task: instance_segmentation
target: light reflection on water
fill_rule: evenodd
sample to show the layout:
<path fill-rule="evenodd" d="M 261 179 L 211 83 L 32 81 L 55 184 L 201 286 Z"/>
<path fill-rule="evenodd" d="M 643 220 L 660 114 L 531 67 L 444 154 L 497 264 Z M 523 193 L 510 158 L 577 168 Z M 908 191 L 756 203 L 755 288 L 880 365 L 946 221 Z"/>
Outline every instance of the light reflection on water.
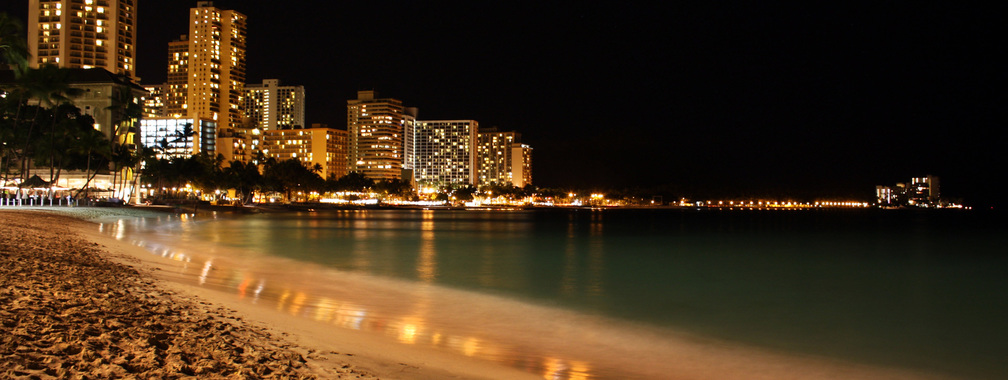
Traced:
<path fill-rule="evenodd" d="M 154 219 L 123 219 L 99 225 L 99 230 L 147 250 L 152 254 L 175 264 L 170 278 L 234 294 L 240 299 L 265 307 L 273 308 L 289 315 L 343 328 L 381 334 L 404 344 L 426 346 L 480 359 L 493 361 L 540 375 L 547 379 L 589 379 L 598 377 L 589 362 L 565 357 L 560 353 L 546 353 L 521 342 L 510 342 L 480 333 L 481 327 L 466 315 L 456 315 L 446 318 L 440 310 L 448 300 L 435 300 L 435 287 L 429 283 L 437 276 L 437 267 L 432 215 L 425 214 L 421 229 L 422 242 L 416 266 L 417 277 L 423 284 L 394 290 L 394 293 L 377 295 L 373 292 L 337 291 L 305 281 L 298 281 L 281 274 L 289 265 L 294 273 L 301 264 L 289 262 L 270 262 L 259 267 L 243 265 L 245 259 L 227 255 L 224 250 L 210 249 L 213 253 L 203 253 L 200 249 L 208 246 L 189 246 L 187 238 L 177 240 L 179 248 L 150 240 L 155 234 L 143 234 L 144 228 L 174 225 L 186 236 L 198 227 L 195 218 L 184 214 L 178 217 L 168 216 Z M 369 260 L 366 255 L 357 258 L 357 263 L 367 268 Z M 488 272 L 481 275 L 485 282 L 493 282 L 494 273 Z M 366 229 L 355 232 L 357 237 L 365 237 L 369 233 Z M 509 324 L 514 321 L 494 321 L 493 325 Z M 317 227 L 306 221 L 308 228 Z M 134 238 L 144 235 L 148 240 Z"/>
<path fill-rule="evenodd" d="M 530 304 L 578 310 L 577 316 L 601 314 L 690 333 L 805 354 L 837 357 L 862 363 L 938 370 L 966 377 L 984 378 L 1007 371 L 1004 361 L 1008 336 L 1000 326 L 1008 317 L 1004 255 L 1005 235 L 1000 226 L 966 218 L 919 218 L 916 214 L 847 215 L 805 213 L 711 214 L 571 212 L 567 214 L 339 211 L 327 214 L 274 215 L 229 219 L 185 216 L 112 221 L 99 227 L 103 232 L 138 245 L 174 264 L 179 280 L 236 293 L 240 298 L 299 317 L 341 327 L 378 333 L 405 344 L 422 345 L 507 364 L 551 379 L 655 377 L 654 373 L 627 372 L 627 368 L 646 367 L 657 372 L 669 356 L 664 338 L 599 322 L 523 308 Z M 459 295 L 456 288 L 508 297 L 481 298 Z"/>

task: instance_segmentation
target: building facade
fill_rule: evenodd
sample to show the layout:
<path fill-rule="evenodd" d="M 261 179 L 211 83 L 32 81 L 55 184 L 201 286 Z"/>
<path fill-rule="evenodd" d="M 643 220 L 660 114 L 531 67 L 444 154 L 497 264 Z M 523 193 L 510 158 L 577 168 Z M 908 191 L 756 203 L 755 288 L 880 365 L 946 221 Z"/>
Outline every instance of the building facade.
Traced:
<path fill-rule="evenodd" d="M 401 179 L 404 161 L 403 147 L 404 143 L 405 121 L 404 109 L 402 101 L 390 98 L 378 98 L 374 91 L 359 91 L 357 99 L 347 100 L 348 164 L 348 171 L 357 171 L 374 180 L 388 180 Z"/>
<path fill-rule="evenodd" d="M 136 22 L 136 0 L 29 0 L 27 31 L 31 67 L 36 68 L 42 65 L 51 64 L 67 68 L 102 68 L 114 74 L 123 75 L 136 81 L 135 70 L 136 44 L 135 40 Z"/>
<path fill-rule="evenodd" d="M 159 119 L 141 119 L 140 136 L 140 141 L 143 145 L 154 149 L 158 158 L 184 157 L 201 153 L 216 155 L 217 125 L 216 121 L 208 119 L 161 118 Z"/>
<path fill-rule="evenodd" d="M 509 185 L 513 183 L 512 162 L 513 146 L 521 141 L 521 135 L 514 131 L 501 132 L 491 128 L 486 130 L 481 130 L 478 135 L 478 175 L 480 184 Z"/>
<path fill-rule="evenodd" d="M 524 187 L 532 184 L 532 148 L 526 144 L 516 144 L 512 149 L 512 184 L 516 187 Z"/>
<path fill-rule="evenodd" d="M 295 126 L 306 127 L 305 120 L 305 91 L 303 86 L 281 86 L 279 79 L 265 79 L 262 84 L 247 84 L 244 89 L 243 106 L 245 119 L 264 131 L 295 128 Z"/>
<path fill-rule="evenodd" d="M 187 116 L 188 108 L 186 100 L 188 95 L 189 55 L 189 44 L 188 35 L 181 35 L 179 39 L 168 43 L 168 59 L 165 102 L 165 111 L 166 117 L 170 117 L 181 118 Z"/>
<path fill-rule="evenodd" d="M 443 186 L 478 185 L 477 147 L 478 123 L 474 120 L 447 120 L 421 121 L 417 120 L 413 129 L 411 141 L 407 143 L 412 146 L 411 155 L 413 177 L 417 187 L 437 188 Z"/>
<path fill-rule="evenodd" d="M 941 207 L 944 203 L 940 196 L 940 184 L 939 177 L 931 175 L 911 178 L 910 184 L 904 183 L 898 183 L 894 186 L 876 186 L 876 200 L 879 207 L 902 207 L 906 206 L 917 207 Z"/>
<path fill-rule="evenodd" d="M 167 117 L 166 106 L 165 101 L 167 85 L 163 84 L 159 85 L 144 85 L 143 88 L 148 92 L 143 98 L 143 118 L 163 118 Z"/>
<path fill-rule="evenodd" d="M 182 107 L 187 118 L 216 120 L 221 126 L 240 127 L 243 114 L 241 109 L 246 70 L 246 16 L 233 10 L 224 10 L 214 7 L 210 1 L 200 1 L 196 8 L 191 8 L 189 21 L 186 100 Z"/>
<path fill-rule="evenodd" d="M 263 132 L 265 152 L 267 156 L 279 160 L 297 159 L 309 168 L 319 165 L 322 169 L 319 174 L 324 178 L 339 178 L 347 174 L 347 131 L 319 126 L 310 128 L 303 128 L 268 130 Z"/>

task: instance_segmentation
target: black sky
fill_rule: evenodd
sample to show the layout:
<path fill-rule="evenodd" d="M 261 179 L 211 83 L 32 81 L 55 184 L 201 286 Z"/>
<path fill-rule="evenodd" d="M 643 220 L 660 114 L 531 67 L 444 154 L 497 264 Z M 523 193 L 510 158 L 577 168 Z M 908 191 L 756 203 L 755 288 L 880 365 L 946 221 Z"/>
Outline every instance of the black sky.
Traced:
<path fill-rule="evenodd" d="M 345 101 L 364 88 L 420 108 L 420 119 L 476 119 L 483 126 L 519 131 L 534 149 L 534 181 L 538 186 L 617 188 L 629 186 L 666 186 L 689 196 L 792 194 L 803 196 L 872 196 L 875 185 L 907 181 L 911 176 L 940 175 L 944 194 L 980 204 L 996 203 L 1002 192 L 993 185 L 1004 172 L 1006 83 L 1003 9 L 879 2 L 869 5 L 770 5 L 753 2 L 734 4 L 699 2 L 666 5 L 587 2 L 467 2 L 460 4 L 421 2 L 286 2 L 234 0 L 213 2 L 220 8 L 235 9 L 249 16 L 248 82 L 277 77 L 285 84 L 306 86 L 308 122 L 345 128 Z M 140 0 L 137 67 L 144 84 L 164 82 L 168 41 L 186 32 L 188 9 L 197 2 Z"/>

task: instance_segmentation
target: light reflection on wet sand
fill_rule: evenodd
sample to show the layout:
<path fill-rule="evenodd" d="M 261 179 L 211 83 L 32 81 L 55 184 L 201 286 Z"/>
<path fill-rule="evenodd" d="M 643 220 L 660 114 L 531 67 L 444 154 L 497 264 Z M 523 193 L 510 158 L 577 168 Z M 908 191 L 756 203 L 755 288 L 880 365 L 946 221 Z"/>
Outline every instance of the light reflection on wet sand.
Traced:
<path fill-rule="evenodd" d="M 281 311 L 292 316 L 344 328 L 381 334 L 404 344 L 426 346 L 467 356 L 497 362 L 540 375 L 547 379 L 581 379 L 598 378 L 600 373 L 594 370 L 590 359 L 566 357 L 562 350 L 546 353 L 539 345 L 514 336 L 508 329 L 524 329 L 518 323 L 535 323 L 535 321 L 515 321 L 523 313 L 513 311 L 506 315 L 455 299 L 457 291 L 446 291 L 431 285 L 438 269 L 432 220 L 424 220 L 421 225 L 422 241 L 416 269 L 421 284 L 414 284 L 372 278 L 277 258 L 243 259 L 218 246 L 201 244 L 180 239 L 167 244 L 157 241 L 166 237 L 142 232 L 145 228 L 174 222 L 183 233 L 197 227 L 191 215 L 153 219 L 121 220 L 98 225 L 100 231 L 143 248 L 171 264 L 168 277 L 183 283 L 189 283 L 233 294 L 242 300 Z M 358 263 L 367 262 L 369 257 L 357 257 Z M 358 229 L 356 233 L 368 233 L 366 229 Z"/>

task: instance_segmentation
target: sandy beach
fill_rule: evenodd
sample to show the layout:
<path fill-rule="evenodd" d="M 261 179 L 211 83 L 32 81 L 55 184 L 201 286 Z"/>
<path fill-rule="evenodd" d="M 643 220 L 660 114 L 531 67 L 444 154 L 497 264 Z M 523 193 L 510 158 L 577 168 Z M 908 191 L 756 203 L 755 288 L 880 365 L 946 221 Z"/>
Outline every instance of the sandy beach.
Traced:
<path fill-rule="evenodd" d="M 528 379 L 544 377 L 512 366 L 427 347 L 401 344 L 382 335 L 298 319 L 280 309 L 239 301 L 233 294 L 172 280 L 172 263 L 133 244 L 98 231 L 97 224 L 84 220 L 120 214 L 154 213 L 143 209 L 78 209 L 0 210 L 0 305 L 0 378 L 239 378 Z M 654 348 L 640 342 L 614 342 L 604 326 L 599 326 L 596 333 L 610 338 L 573 348 L 583 352 L 619 350 L 594 356 L 627 363 L 612 364 L 633 378 L 717 379 L 724 378 L 777 379 L 846 379 L 850 378 L 905 379 L 944 378 L 934 374 L 789 355 L 685 337 L 672 337 Z M 585 335 L 571 329 L 551 328 L 546 323 L 529 331 L 564 346 L 567 333 Z"/>
<path fill-rule="evenodd" d="M 142 249 L 97 233 L 94 223 L 78 219 L 100 216 L 103 210 L 76 209 L 71 216 L 59 214 L 67 210 L 20 211 L 0 209 L 0 305 L 0 378 L 202 378 L 365 379 L 388 378 L 427 379 L 454 378 L 533 378 L 530 374 L 490 363 L 412 349 L 352 331 L 334 331 L 320 334 L 309 326 L 291 325 L 284 314 L 228 302 L 228 296 L 158 279 L 158 264 L 149 261 Z"/>
<path fill-rule="evenodd" d="M 177 295 L 158 286 L 135 268 L 110 261 L 104 248 L 73 233 L 72 228 L 86 222 L 52 214 L 4 211 L 0 220 L 4 233 L 0 243 L 0 303 L 6 306 L 0 311 L 0 353 L 3 357 L 0 373 L 6 378 L 58 377 L 62 378 L 101 377 L 176 378 L 186 376 L 244 378 L 376 378 L 344 362 L 326 366 L 307 364 L 329 359 L 329 353 L 319 353 L 294 346 L 265 329 L 245 323 L 231 311 Z"/>

